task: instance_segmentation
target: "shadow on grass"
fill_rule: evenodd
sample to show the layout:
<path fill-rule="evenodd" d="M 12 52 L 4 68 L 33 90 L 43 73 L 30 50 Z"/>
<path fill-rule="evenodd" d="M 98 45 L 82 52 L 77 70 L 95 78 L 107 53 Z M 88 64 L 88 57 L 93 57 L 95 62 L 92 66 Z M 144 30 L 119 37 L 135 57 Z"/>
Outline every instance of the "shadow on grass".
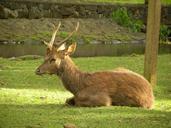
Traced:
<path fill-rule="evenodd" d="M 1 104 L 0 107 L 0 127 L 4 128 L 11 127 L 17 128 L 21 127 L 32 128 L 62 128 L 64 123 L 72 123 L 76 124 L 80 128 L 111 128 L 115 127 L 134 128 L 142 128 L 146 127 L 151 128 L 161 128 L 165 127 L 166 128 L 171 126 L 171 112 L 169 111 L 147 110 L 138 108 L 120 107 L 106 107 L 90 108 L 70 107 L 62 105 L 53 104 L 43 105 L 9 105 Z"/>

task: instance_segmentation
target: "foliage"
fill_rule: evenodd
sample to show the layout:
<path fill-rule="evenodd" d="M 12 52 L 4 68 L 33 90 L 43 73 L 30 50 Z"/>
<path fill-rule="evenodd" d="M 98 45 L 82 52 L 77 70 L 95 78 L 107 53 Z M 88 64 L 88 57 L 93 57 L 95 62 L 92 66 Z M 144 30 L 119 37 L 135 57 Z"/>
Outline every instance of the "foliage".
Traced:
<path fill-rule="evenodd" d="M 142 29 L 144 25 L 142 21 L 141 20 L 137 20 L 132 18 L 132 14 L 128 12 L 126 8 L 123 7 L 118 9 L 112 13 L 112 19 L 118 23 L 119 25 L 129 28 L 131 31 L 136 32 L 141 32 Z M 160 28 L 160 38 L 162 41 L 166 41 L 171 33 L 171 30 L 165 25 L 161 25 Z"/>
<path fill-rule="evenodd" d="M 119 107 L 101 107 L 93 108 L 71 107 L 65 106 L 64 103 L 66 99 L 72 96 L 62 85 L 61 81 L 55 76 L 44 75 L 46 76 L 36 76 L 34 72 L 37 66 L 42 63 L 43 59 L 31 60 L 12 60 L 0 58 L 0 128 L 5 128 L 63 128 L 63 124 L 70 123 L 76 124 L 75 125 L 80 128 L 114 128 L 112 127 L 121 128 L 119 127 L 126 128 L 166 128 L 171 126 L 170 119 L 171 121 L 171 96 L 170 94 L 171 90 L 170 86 L 171 80 L 171 70 L 170 66 L 171 58 L 171 54 L 166 55 L 159 55 L 158 62 L 158 84 L 154 90 L 155 96 L 155 108 L 152 110 L 148 110 L 139 108 Z M 77 58 L 73 59 L 76 64 L 82 69 L 80 70 L 92 72 L 102 70 L 112 70 L 119 66 L 128 68 L 143 75 L 143 64 L 144 56 L 135 55 L 137 56 L 117 57 L 103 57 L 81 58 Z"/>
<path fill-rule="evenodd" d="M 161 25 L 160 28 L 160 38 L 162 41 L 166 41 L 171 33 L 171 30 L 165 25 Z"/>
<path fill-rule="evenodd" d="M 63 38 L 66 38 L 68 35 L 68 33 L 64 31 L 60 32 L 59 31 L 59 36 Z"/>
<path fill-rule="evenodd" d="M 60 32 L 59 31 L 59 36 L 64 39 L 64 38 L 68 37 L 69 33 L 64 31 Z M 68 41 L 75 42 L 77 38 L 78 35 L 74 34 L 72 36 Z"/>
<path fill-rule="evenodd" d="M 118 9 L 112 13 L 112 19 L 118 23 L 118 24 L 128 28 L 132 31 L 135 32 L 140 32 L 143 27 L 143 22 L 141 20 L 137 20 L 132 18 L 131 13 L 128 12 L 126 8 L 123 7 Z"/>

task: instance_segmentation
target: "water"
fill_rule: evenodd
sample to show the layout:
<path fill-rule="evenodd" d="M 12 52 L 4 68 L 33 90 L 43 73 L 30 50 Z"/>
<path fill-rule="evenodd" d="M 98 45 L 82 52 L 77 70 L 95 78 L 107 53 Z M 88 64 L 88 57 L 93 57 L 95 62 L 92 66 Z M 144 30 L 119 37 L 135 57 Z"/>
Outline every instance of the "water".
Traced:
<path fill-rule="evenodd" d="M 142 43 L 135 43 L 129 44 L 131 43 L 126 43 L 124 44 L 86 44 L 78 45 L 77 48 L 76 52 L 74 54 L 75 57 L 83 57 L 100 56 L 118 56 L 136 54 L 144 54 L 145 45 Z M 13 44 L 7 44 L 5 45 L 1 44 L 0 47 L 0 57 L 5 57 L 5 58 L 21 56 L 26 55 L 44 55 L 46 51 L 46 47 L 45 45 L 27 44 L 19 44 L 21 45 Z M 159 53 L 171 53 L 171 45 L 167 44 L 163 44 L 159 46 Z"/>

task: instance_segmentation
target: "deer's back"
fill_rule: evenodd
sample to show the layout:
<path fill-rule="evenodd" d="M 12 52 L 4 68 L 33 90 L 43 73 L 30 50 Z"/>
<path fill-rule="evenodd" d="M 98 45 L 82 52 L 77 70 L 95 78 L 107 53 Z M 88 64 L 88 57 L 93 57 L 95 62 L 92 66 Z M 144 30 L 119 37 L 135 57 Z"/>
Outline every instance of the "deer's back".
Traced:
<path fill-rule="evenodd" d="M 85 84 L 95 91 L 100 91 L 104 92 L 111 97 L 112 97 L 113 103 L 114 104 L 123 105 L 132 104 L 129 102 L 133 102 L 136 104 L 141 106 L 144 105 L 148 108 L 152 106 L 153 102 L 153 93 L 150 85 L 148 81 L 142 76 L 138 74 L 128 70 L 121 70 L 117 71 L 116 69 L 116 71 L 96 72 L 88 75 L 85 79 Z"/>

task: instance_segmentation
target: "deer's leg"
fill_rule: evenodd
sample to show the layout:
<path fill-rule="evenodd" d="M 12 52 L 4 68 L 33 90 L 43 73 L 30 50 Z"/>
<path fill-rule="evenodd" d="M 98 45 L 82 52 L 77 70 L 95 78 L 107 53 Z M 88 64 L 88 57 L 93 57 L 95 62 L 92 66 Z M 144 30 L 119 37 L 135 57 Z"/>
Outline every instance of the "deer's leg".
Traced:
<path fill-rule="evenodd" d="M 73 96 L 72 98 L 68 98 L 65 103 L 66 104 L 72 106 L 76 105 L 75 104 L 75 100 Z"/>
<path fill-rule="evenodd" d="M 99 93 L 100 92 L 95 93 L 85 92 L 80 92 L 75 98 L 75 104 L 76 106 L 89 107 L 104 106 L 110 106 L 112 103 L 111 98 L 106 94 L 101 92 Z"/>

